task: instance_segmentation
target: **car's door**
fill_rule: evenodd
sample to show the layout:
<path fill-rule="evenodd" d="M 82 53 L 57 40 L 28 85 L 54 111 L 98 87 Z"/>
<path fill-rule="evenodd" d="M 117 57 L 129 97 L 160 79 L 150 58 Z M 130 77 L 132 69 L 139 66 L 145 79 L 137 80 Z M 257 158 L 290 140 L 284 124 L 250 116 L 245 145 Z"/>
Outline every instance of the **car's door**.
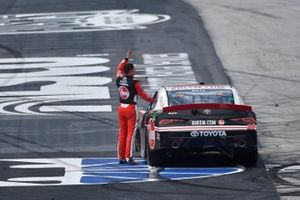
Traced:
<path fill-rule="evenodd" d="M 135 139 L 139 140 L 139 141 L 140 147 L 139 145 L 140 150 L 140 154 L 142 158 L 145 158 L 146 156 L 146 142 L 148 137 L 147 136 L 147 132 L 148 128 L 149 120 L 150 119 L 153 108 L 154 108 L 157 101 L 157 91 L 153 96 L 153 97 L 155 101 L 152 103 L 150 103 L 146 111 L 143 115 L 141 122 L 140 121 L 139 135 L 135 136 L 138 137 Z"/>

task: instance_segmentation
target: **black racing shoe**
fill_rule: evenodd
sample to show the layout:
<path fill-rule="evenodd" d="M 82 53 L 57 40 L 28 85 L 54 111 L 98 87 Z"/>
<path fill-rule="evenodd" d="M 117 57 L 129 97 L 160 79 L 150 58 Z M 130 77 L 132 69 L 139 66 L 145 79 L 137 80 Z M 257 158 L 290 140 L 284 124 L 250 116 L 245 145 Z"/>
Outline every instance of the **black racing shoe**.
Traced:
<path fill-rule="evenodd" d="M 135 161 L 134 160 L 133 158 L 128 158 L 130 159 L 126 159 L 127 163 L 127 164 L 131 165 L 135 165 L 139 164 Z"/>
<path fill-rule="evenodd" d="M 128 162 L 124 159 L 120 159 L 122 160 L 119 160 L 119 164 L 126 164 Z"/>

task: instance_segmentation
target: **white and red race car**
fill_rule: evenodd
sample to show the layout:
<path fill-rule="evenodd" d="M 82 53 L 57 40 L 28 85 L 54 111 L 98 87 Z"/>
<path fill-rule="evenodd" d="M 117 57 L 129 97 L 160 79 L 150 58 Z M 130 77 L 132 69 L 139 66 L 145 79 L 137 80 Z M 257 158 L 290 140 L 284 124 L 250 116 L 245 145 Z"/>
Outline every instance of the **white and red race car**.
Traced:
<path fill-rule="evenodd" d="M 223 154 L 241 163 L 248 164 L 256 164 L 258 155 L 257 150 L 256 114 L 252 111 L 252 107 L 244 104 L 236 89 L 228 85 L 208 85 L 197 84 L 193 85 L 183 85 L 171 87 L 162 87 L 154 94 L 155 102 L 149 105 L 149 108 L 145 111 L 139 111 L 139 125 L 136 134 L 136 147 L 142 158 L 147 158 L 148 162 L 150 166 L 163 166 L 166 158 L 175 157 L 179 154 L 189 153 L 198 154 Z"/>

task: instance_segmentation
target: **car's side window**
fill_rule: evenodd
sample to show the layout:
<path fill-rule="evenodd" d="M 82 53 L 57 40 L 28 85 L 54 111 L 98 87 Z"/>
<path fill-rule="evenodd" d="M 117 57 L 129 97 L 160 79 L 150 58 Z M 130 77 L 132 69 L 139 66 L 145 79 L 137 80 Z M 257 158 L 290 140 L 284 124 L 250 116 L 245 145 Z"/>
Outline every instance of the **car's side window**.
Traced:
<path fill-rule="evenodd" d="M 162 88 L 159 90 L 157 96 L 158 94 L 157 99 L 155 105 L 153 108 L 155 110 L 160 110 L 164 107 L 168 106 L 168 101 L 166 91 L 164 88 Z"/>
<path fill-rule="evenodd" d="M 155 92 L 153 96 L 154 100 L 154 102 L 149 104 L 149 106 L 148 110 L 152 110 L 155 106 L 157 102 L 157 93 L 159 92 Z"/>
<path fill-rule="evenodd" d="M 244 103 L 243 99 L 241 97 L 237 91 L 237 90 L 233 88 L 232 90 L 233 92 L 234 104 L 239 104 L 243 105 Z"/>

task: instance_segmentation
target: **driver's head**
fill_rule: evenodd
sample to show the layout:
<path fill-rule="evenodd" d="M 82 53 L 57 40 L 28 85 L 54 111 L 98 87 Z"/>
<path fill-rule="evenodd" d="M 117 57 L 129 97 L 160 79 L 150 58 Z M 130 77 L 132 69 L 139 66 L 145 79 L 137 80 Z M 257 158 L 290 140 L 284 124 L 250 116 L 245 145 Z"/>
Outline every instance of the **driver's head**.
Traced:
<path fill-rule="evenodd" d="M 129 64 L 125 64 L 124 67 L 124 73 L 125 75 L 134 76 L 135 74 L 135 69 L 133 64 L 131 63 L 127 63 Z"/>

